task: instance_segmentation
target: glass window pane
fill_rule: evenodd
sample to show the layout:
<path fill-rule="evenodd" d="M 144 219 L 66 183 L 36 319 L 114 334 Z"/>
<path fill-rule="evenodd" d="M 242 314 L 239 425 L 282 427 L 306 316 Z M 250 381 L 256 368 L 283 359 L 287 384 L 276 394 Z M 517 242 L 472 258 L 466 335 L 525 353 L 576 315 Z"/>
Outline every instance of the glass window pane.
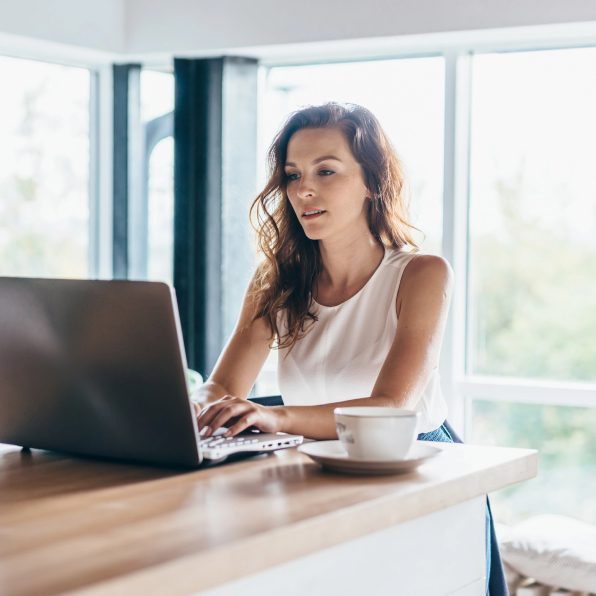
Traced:
<path fill-rule="evenodd" d="M 596 150 L 596 48 L 474 56 L 473 62 L 472 127 L 471 139 L 470 282 L 468 369 L 469 373 L 581 381 L 596 381 L 596 310 L 593 303 L 596 290 L 596 182 L 593 172 Z"/>
<path fill-rule="evenodd" d="M 0 78 L 2 85 L 0 96 L 0 275 L 84 277 L 89 275 L 89 128 L 90 74 L 88 70 L 0 56 Z"/>
<path fill-rule="evenodd" d="M 146 122 L 174 110 L 174 78 L 172 73 L 152 70 L 143 68 L 141 72 L 140 84 L 141 88 L 141 119 Z"/>
<path fill-rule="evenodd" d="M 414 233 L 423 251 L 437 254 L 441 253 L 442 223 L 443 140 L 444 108 L 444 61 L 442 56 L 408 59 L 371 61 L 272 68 L 268 73 L 266 89 L 263 100 L 260 133 L 260 186 L 264 185 L 266 177 L 265 157 L 267 149 L 277 131 L 292 111 L 305 106 L 332 101 L 357 103 L 371 110 L 377 117 L 390 138 L 404 166 L 412 221 L 424 234 Z M 258 394 L 277 393 L 276 371 L 277 355 L 272 353 L 259 377 Z"/>
<path fill-rule="evenodd" d="M 147 279 L 164 282 L 173 285 L 173 256 L 174 244 L 173 237 L 174 191 L 174 148 L 173 137 L 169 136 L 158 141 L 149 154 L 147 190 Z M 145 123 L 172 112 L 174 108 L 174 78 L 171 73 L 144 69 L 141 72 L 141 120 Z"/>
<path fill-rule="evenodd" d="M 174 226 L 173 222 L 174 210 L 174 176 L 173 172 L 174 160 L 174 142 L 172 137 L 167 137 L 158 143 L 151 154 L 149 164 L 148 205 L 148 280 L 161 281 L 173 285 L 173 266 Z"/>
<path fill-rule="evenodd" d="M 474 400 L 472 411 L 472 429 L 471 443 L 539 449 L 539 472 L 537 477 L 514 486 L 492 493 L 493 510 L 498 521 L 512 525 L 530 516 L 545 513 L 568 515 L 592 523 L 596 523 L 596 503 L 593 480 L 596 476 L 596 408 L 569 407 Z"/>

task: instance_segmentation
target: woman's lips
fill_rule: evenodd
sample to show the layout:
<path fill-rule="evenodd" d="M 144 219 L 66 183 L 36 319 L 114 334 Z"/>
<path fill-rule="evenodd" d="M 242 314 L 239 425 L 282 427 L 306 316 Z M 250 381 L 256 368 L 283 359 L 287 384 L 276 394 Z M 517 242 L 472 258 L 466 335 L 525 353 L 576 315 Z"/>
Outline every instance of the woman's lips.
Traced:
<path fill-rule="evenodd" d="M 309 220 L 317 218 L 325 214 L 327 212 L 325 211 L 318 211 L 318 212 L 311 214 L 303 214 L 303 219 Z"/>

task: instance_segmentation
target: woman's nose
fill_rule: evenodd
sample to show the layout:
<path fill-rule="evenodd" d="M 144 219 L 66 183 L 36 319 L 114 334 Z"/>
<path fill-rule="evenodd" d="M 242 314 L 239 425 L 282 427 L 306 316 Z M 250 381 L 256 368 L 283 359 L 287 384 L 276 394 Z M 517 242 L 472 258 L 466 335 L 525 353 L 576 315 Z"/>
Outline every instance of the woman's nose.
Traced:
<path fill-rule="evenodd" d="M 297 193 L 300 198 L 306 198 L 314 196 L 314 191 L 313 186 L 308 179 L 305 177 L 299 179 Z"/>

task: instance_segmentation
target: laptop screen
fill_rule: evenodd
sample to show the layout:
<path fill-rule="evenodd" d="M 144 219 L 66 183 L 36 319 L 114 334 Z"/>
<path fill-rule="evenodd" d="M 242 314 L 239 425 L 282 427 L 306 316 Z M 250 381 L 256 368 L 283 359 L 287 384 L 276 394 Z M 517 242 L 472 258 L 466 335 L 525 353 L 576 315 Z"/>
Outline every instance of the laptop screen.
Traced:
<path fill-rule="evenodd" d="M 0 278 L 0 442 L 122 459 L 179 465 L 193 465 L 199 463 L 195 421 L 186 386 L 184 349 L 181 344 L 175 299 L 168 285 L 155 282 Z"/>

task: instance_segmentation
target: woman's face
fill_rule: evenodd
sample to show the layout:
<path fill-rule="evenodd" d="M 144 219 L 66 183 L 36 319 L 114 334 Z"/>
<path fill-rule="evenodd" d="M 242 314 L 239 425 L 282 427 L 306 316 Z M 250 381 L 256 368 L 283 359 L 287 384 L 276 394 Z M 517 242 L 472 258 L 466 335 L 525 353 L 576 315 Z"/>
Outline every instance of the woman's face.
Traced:
<path fill-rule="evenodd" d="M 319 128 L 315 129 L 302 129 L 293 134 L 288 144 L 285 171 L 288 197 L 296 215 L 302 226 L 307 237 L 313 240 L 327 240 L 347 235 L 358 234 L 362 230 L 368 230 L 366 211 L 368 191 L 365 185 L 361 166 L 355 159 L 343 133 L 338 128 Z"/>

